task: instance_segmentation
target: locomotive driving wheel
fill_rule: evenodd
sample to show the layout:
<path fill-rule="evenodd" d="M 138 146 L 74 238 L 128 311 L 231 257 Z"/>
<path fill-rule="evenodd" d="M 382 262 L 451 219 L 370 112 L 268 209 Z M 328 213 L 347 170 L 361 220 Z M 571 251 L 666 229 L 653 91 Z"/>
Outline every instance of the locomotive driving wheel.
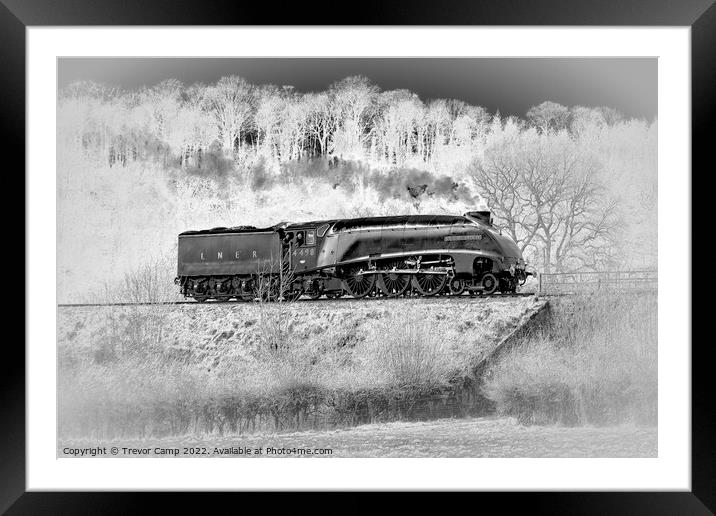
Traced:
<path fill-rule="evenodd" d="M 420 295 L 425 296 L 434 296 L 440 293 L 447 283 L 447 276 L 443 274 L 421 274 L 419 273 L 414 276 L 412 281 L 415 288 Z"/>
<path fill-rule="evenodd" d="M 498 289 L 499 282 L 495 275 L 491 273 L 487 273 L 482 277 L 481 284 L 483 287 L 482 293 L 487 294 L 493 294 Z"/>
<path fill-rule="evenodd" d="M 363 267 L 358 266 L 347 270 L 346 275 L 343 280 L 344 287 L 353 298 L 362 298 L 368 295 L 373 290 L 376 281 L 375 274 L 370 273 L 364 274 Z"/>
<path fill-rule="evenodd" d="M 377 279 L 377 285 L 381 292 L 388 297 L 400 297 L 408 288 L 411 281 L 410 275 L 391 272 L 387 272 L 379 275 Z M 391 263 L 387 267 L 388 270 L 393 269 L 400 269 L 404 267 L 403 262 L 399 261 Z"/>

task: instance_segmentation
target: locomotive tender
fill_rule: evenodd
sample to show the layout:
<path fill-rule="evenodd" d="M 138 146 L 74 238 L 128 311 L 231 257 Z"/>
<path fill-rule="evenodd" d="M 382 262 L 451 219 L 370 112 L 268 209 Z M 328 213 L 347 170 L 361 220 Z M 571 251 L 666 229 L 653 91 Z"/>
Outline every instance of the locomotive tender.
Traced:
<path fill-rule="evenodd" d="M 520 251 L 512 239 L 493 228 L 489 211 L 472 211 L 461 216 L 441 215 L 390 216 L 316 221 L 297 224 L 282 223 L 266 228 L 247 226 L 183 232 L 178 237 L 178 276 L 175 281 L 185 297 L 193 297 L 196 301 L 242 299 L 295 299 L 305 294 L 314 299 L 321 297 L 336 298 L 346 293 L 355 298 L 378 295 L 393 297 L 408 295 L 432 296 L 440 294 L 460 295 L 464 292 L 486 294 L 515 292 L 530 274 Z"/>

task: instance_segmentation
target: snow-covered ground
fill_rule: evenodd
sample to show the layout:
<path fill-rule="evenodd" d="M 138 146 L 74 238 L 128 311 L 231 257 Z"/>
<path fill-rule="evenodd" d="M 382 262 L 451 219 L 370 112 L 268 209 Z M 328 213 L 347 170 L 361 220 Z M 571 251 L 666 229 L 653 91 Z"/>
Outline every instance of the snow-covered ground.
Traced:
<path fill-rule="evenodd" d="M 403 402 L 429 401 L 438 392 L 452 392 L 500 342 L 546 304 L 538 298 L 464 298 L 379 299 L 281 303 L 220 303 L 150 306 L 58 307 L 58 379 L 60 434 L 65 437 L 97 436 L 176 435 L 187 431 L 206 434 L 242 427 L 256 431 L 317 428 L 325 421 L 375 422 L 401 418 Z M 438 411 L 431 417 L 445 417 L 446 411 Z"/>
<path fill-rule="evenodd" d="M 305 457 L 309 455 L 299 453 L 267 453 L 268 449 L 299 450 L 331 449 L 331 454 L 310 455 L 317 457 L 520 457 L 657 457 L 657 429 L 653 427 L 637 427 L 628 425 L 612 427 L 523 426 L 511 418 L 470 418 L 466 419 L 448 419 L 426 422 L 401 422 L 368 425 L 347 429 L 276 434 L 187 437 L 149 440 L 119 440 L 102 442 L 77 440 L 61 440 L 58 444 L 58 456 L 70 456 L 62 449 L 92 446 L 149 448 L 149 455 L 156 456 L 155 448 L 206 448 L 207 457 Z M 225 450 L 240 447 L 265 450 L 262 454 L 227 454 Z"/>
<path fill-rule="evenodd" d="M 398 331 L 410 321 L 419 321 L 445 345 L 445 350 L 456 355 L 480 356 L 545 302 L 534 297 L 506 297 L 474 298 L 463 296 L 459 298 L 366 299 L 362 300 L 343 299 L 269 304 L 249 303 L 218 303 L 127 307 L 121 306 L 62 307 L 58 309 L 58 352 L 60 357 L 76 361 L 92 361 L 95 353 L 108 341 L 118 345 L 135 335 L 137 324 L 155 329 L 157 338 L 150 340 L 158 352 L 174 351 L 190 358 L 192 363 L 216 366 L 221 362 L 255 359 L 252 353 L 262 344 L 264 325 L 281 320 L 287 337 L 293 347 L 310 346 L 320 342 L 330 346 L 342 345 L 358 352 L 365 343 L 388 338 L 380 332 L 393 325 Z"/>

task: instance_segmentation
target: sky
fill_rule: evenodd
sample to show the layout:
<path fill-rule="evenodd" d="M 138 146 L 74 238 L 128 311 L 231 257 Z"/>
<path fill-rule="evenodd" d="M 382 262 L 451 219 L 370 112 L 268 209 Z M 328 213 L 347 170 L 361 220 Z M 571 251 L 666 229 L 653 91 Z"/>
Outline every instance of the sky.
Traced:
<path fill-rule="evenodd" d="M 615 108 L 629 117 L 652 119 L 657 116 L 657 58 L 59 58 L 58 63 L 58 87 L 62 88 L 75 81 L 91 80 L 128 89 L 151 86 L 170 78 L 178 79 L 187 85 L 199 82 L 207 84 L 213 83 L 223 76 L 238 75 L 253 84 L 290 85 L 302 92 L 325 90 L 332 83 L 350 75 L 364 75 L 383 90 L 408 89 L 418 94 L 423 101 L 438 98 L 455 98 L 506 115 L 524 116 L 530 107 L 547 100 L 565 105 L 604 106 Z"/>

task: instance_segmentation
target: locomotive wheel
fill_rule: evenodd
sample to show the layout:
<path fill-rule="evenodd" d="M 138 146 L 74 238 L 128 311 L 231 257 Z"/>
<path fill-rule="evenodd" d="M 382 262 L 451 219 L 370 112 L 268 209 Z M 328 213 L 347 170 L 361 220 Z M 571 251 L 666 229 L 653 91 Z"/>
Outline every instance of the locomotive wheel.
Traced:
<path fill-rule="evenodd" d="M 283 298 L 284 301 L 292 302 L 297 300 L 302 296 L 304 292 L 303 291 L 299 289 L 299 290 L 288 291 L 284 293 Z"/>
<path fill-rule="evenodd" d="M 493 273 L 486 273 L 482 278 L 481 283 L 483 287 L 482 293 L 487 294 L 492 294 L 498 290 L 499 282 Z"/>
<path fill-rule="evenodd" d="M 457 296 L 461 295 L 465 289 L 465 280 L 457 278 L 454 278 L 450 280 L 448 287 L 451 294 Z"/>
<path fill-rule="evenodd" d="M 327 299 L 337 299 L 343 296 L 344 295 L 344 291 L 330 291 L 332 292 L 328 292 L 325 294 Z"/>
<path fill-rule="evenodd" d="M 427 274 L 418 274 L 413 277 L 412 281 L 413 285 L 419 294 L 423 296 L 433 296 L 439 294 L 445 286 L 447 282 L 447 275 Z"/>
<path fill-rule="evenodd" d="M 356 267 L 350 271 L 348 276 L 343 279 L 344 287 L 353 298 L 362 298 L 368 295 L 373 290 L 376 281 L 375 274 L 359 274 L 362 269 Z"/>
<path fill-rule="evenodd" d="M 377 285 L 381 292 L 388 297 L 399 297 L 406 291 L 410 284 L 411 280 L 410 275 L 406 274 L 400 274 L 388 272 L 380 274 L 377 279 Z M 396 262 L 389 265 L 393 268 L 399 268 L 403 267 L 403 262 Z"/>
<path fill-rule="evenodd" d="M 304 293 L 312 300 L 316 300 L 320 298 L 324 293 L 323 285 L 321 281 L 317 280 L 313 280 L 310 284 L 308 289 Z"/>

